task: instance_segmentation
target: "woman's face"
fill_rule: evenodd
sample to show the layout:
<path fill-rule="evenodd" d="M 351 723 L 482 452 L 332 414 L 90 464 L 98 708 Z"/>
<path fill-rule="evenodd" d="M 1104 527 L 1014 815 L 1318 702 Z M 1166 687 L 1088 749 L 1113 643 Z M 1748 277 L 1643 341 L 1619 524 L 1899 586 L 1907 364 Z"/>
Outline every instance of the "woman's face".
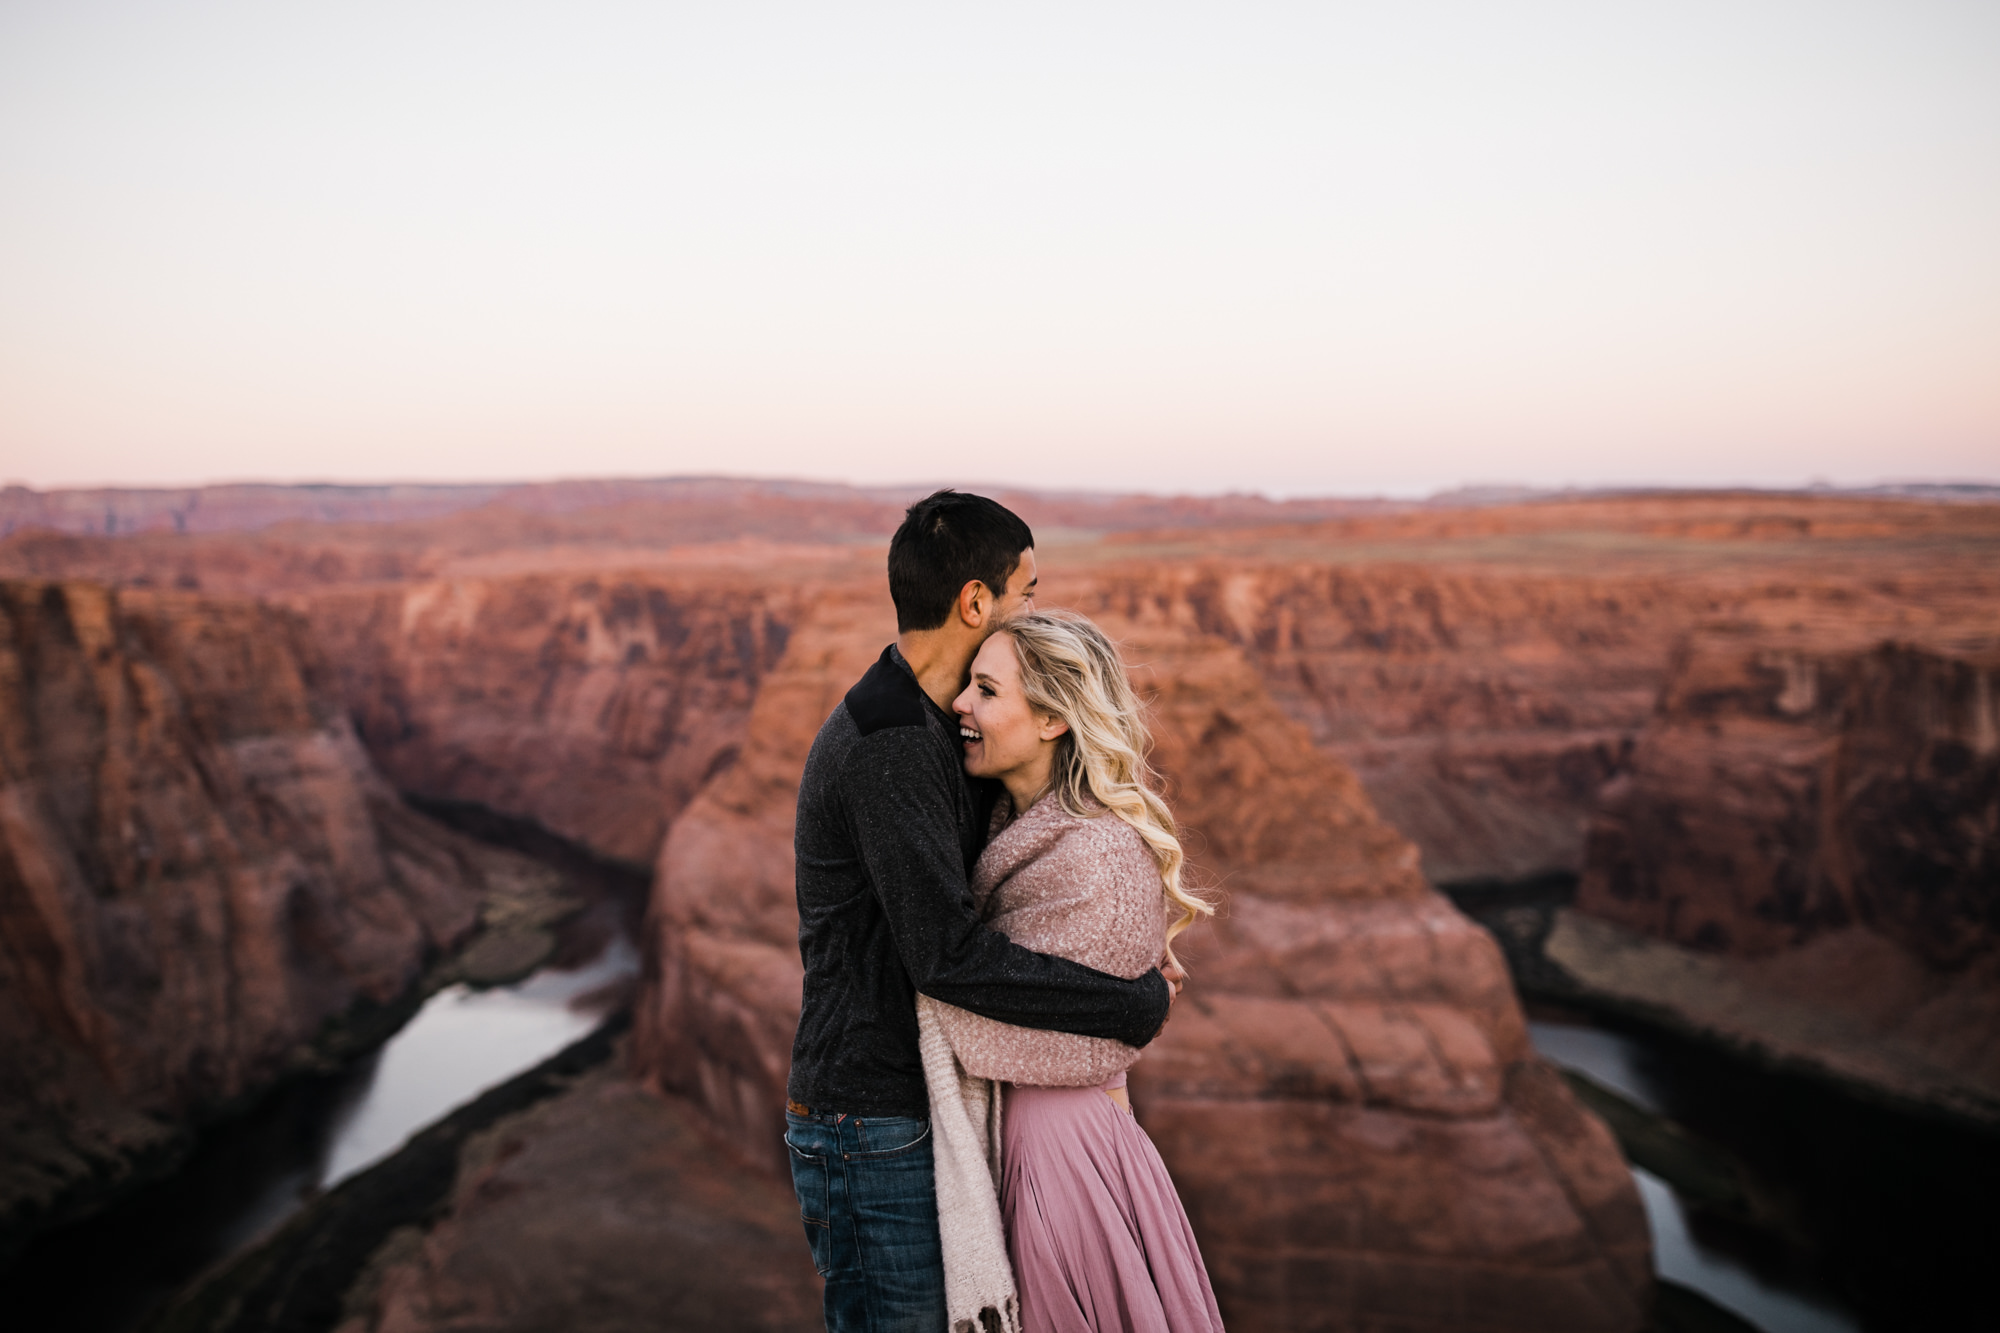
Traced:
<path fill-rule="evenodd" d="M 972 663 L 970 684 L 953 703 L 960 722 L 965 768 L 973 776 L 1001 779 L 1018 798 L 1024 792 L 1039 792 L 1047 783 L 1058 737 L 1068 729 L 1059 719 L 1034 711 L 1022 693 L 1020 669 L 1012 636 L 1001 630 L 987 638 Z"/>

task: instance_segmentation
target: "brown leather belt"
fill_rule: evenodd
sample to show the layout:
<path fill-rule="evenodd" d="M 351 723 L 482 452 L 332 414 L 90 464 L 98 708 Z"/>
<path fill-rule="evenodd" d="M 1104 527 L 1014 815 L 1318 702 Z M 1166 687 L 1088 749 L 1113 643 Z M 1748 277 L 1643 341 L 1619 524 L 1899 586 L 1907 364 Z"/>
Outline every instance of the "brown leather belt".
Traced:
<path fill-rule="evenodd" d="M 809 1117 L 814 1114 L 811 1108 L 795 1100 L 788 1099 L 786 1105 L 787 1111 L 796 1115 Z"/>

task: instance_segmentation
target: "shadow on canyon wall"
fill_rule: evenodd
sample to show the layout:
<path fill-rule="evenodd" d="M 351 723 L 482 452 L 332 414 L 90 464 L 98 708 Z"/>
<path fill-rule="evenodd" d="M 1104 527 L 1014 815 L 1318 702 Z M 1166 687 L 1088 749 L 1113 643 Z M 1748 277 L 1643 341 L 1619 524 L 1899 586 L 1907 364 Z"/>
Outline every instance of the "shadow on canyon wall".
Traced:
<path fill-rule="evenodd" d="M 1833 497 L 1666 494 L 1465 508 L 1025 496 L 1016 503 L 1041 534 L 1046 598 L 1104 619 L 1156 698 L 1162 771 L 1230 912 L 1191 947 L 1197 987 L 1133 1080 L 1140 1113 L 1182 1185 L 1233 1328 L 1639 1329 L 1654 1308 L 1644 1215 L 1613 1134 L 1530 1048 L 1508 970 L 1561 969 L 1568 1002 L 1681 1033 L 1685 1041 L 1944 1119 L 1986 1144 L 1995 1082 L 1993 649 L 2000 631 L 2000 513 L 1992 507 Z M 474 496 L 222 496 L 108 504 L 119 537 L 25 528 L 0 543 L 5 592 L 4 946 L 8 1234 L 16 1245 L 168 1170 L 197 1127 L 381 1030 L 480 929 L 533 914 L 539 864 L 420 813 L 525 820 L 609 863 L 656 874 L 629 1062 L 663 1100 L 606 1071 L 548 1101 L 542 1130 L 459 1170 L 448 1196 L 371 1257 L 339 1308 L 342 1329 L 535 1328 L 565 1289 L 610 1308 L 608 1267 L 552 1270 L 533 1319 L 516 1284 L 477 1300 L 475 1275 L 505 1268 L 509 1228 L 598 1172 L 570 1154 L 592 1096 L 608 1132 L 648 1136 L 662 1171 L 678 1151 L 767 1182 L 798 982 L 790 887 L 791 787 L 817 721 L 890 635 L 879 545 L 906 496 L 705 481 Z M 1584 887 L 1503 950 L 1429 885 L 1563 883 Z M 693 1226 L 638 1209 L 632 1226 Z"/>

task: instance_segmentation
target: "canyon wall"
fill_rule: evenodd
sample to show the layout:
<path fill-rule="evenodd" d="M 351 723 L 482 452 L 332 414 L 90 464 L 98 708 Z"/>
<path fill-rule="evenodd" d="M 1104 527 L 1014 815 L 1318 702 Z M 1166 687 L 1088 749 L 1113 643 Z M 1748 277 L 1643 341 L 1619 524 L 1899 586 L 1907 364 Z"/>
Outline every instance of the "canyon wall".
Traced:
<path fill-rule="evenodd" d="M 1717 616 L 1777 619 L 1796 611 L 1932 620 L 1945 608 L 1997 594 L 1979 554 L 1994 547 L 1994 507 L 1729 493 L 1567 499 L 1454 508 L 1438 504 L 1009 493 L 1005 498 L 1039 527 L 1051 599 L 1084 605 L 1072 576 L 1125 566 L 1173 572 L 1200 627 L 1241 647 L 1287 712 L 1358 775 L 1385 817 L 1421 847 L 1432 883 L 1455 885 L 1577 875 L 1598 789 L 1620 773 L 1660 691 L 1677 637 Z M 849 564 L 842 577 L 880 577 L 877 544 L 894 525 L 903 496 L 889 491 L 720 479 L 586 482 L 489 489 L 249 488 L 237 491 L 10 494 L 25 523 L 41 505 L 72 531 L 89 530 L 100 502 L 182 507 L 218 530 L 105 537 L 26 530 L 0 543 L 0 576 L 74 577 L 315 601 L 377 593 L 396 603 L 415 584 L 452 584 L 446 603 L 531 574 L 574 585 L 601 574 L 643 588 L 700 580 L 730 552 L 739 572 L 779 588 L 797 566 Z M 382 740 L 399 780 L 439 790 L 450 766 L 469 763 L 468 787 L 512 808 L 536 803 L 500 770 L 521 766 L 490 739 L 453 755 L 425 754 L 447 727 L 432 689 L 403 689 L 433 652 L 458 652 L 448 635 L 424 634 L 399 645 L 399 613 L 357 635 L 352 607 L 324 622 L 343 668 L 354 649 L 379 661 L 347 672 L 344 697 Z M 655 746 L 624 734 L 617 776 L 649 784 Z M 399 521 L 292 524 L 246 531 L 280 511 Z M 473 688 L 540 736 L 549 734 L 490 679 Z M 429 711 L 430 740 L 396 737 L 411 705 Z M 678 774 L 656 778 L 671 813 L 692 791 Z M 683 677 L 648 641 L 649 669 Z M 546 608 L 514 606 L 497 614 L 547 621 Z M 633 833 L 618 855 L 645 860 L 644 837 Z M 587 824 L 572 810 L 555 821 L 574 831 Z M 574 647 L 543 646 L 580 666 Z M 452 727 L 475 726 L 469 707 Z"/>
<path fill-rule="evenodd" d="M 1769 955 L 1849 925 L 1872 928 L 1939 967 L 1954 967 L 1992 949 L 2000 932 L 2000 653 L 1965 652 L 1893 641 L 1848 643 L 1752 626 L 1722 626 L 1694 634 L 1681 646 L 1655 716 L 1636 746 L 1632 774 L 1608 794 L 1592 832 L 1590 862 L 1578 903 L 1594 914 L 1685 945 L 1749 956 Z"/>
<path fill-rule="evenodd" d="M 1375 815 L 1357 781 L 1283 713 L 1239 650 L 1192 624 L 1193 606 L 1170 589 L 1099 585 L 1094 595 L 1130 611 L 1105 623 L 1123 641 L 1155 706 L 1159 762 L 1199 865 L 1228 901 L 1223 921 L 1186 938 L 1194 983 L 1133 1078 L 1134 1100 L 1185 1195 L 1232 1329 L 1638 1329 L 1651 1285 L 1648 1235 L 1633 1181 L 1608 1133 L 1534 1055 L 1496 945 L 1423 883 L 1416 849 Z M 692 1096 L 749 1157 L 781 1171 L 781 1104 L 800 987 L 790 843 L 797 777 L 818 724 L 893 634 L 884 606 L 858 592 L 818 592 L 756 698 L 738 761 L 704 787 L 672 826 L 660 855 L 634 1047 L 641 1072 L 663 1087 Z"/>
<path fill-rule="evenodd" d="M 362 1004 L 391 1005 L 415 982 L 427 958 L 471 930 L 491 867 L 478 849 L 407 810 L 374 772 L 327 683 L 325 666 L 300 619 L 263 606 L 73 583 L 0 583 L 0 1141 L 0 1238 L 10 1243 L 97 1200 L 182 1147 L 187 1124 L 256 1092 L 291 1067 L 328 1022 Z"/>
<path fill-rule="evenodd" d="M 1675 644 L 1692 628 L 1724 617 L 1770 624 L 1870 624 L 1889 634 L 1923 637 L 1989 618 L 2000 599 L 2000 509 L 1985 505 L 1925 505 L 1826 498 L 1712 494 L 1593 498 L 1451 510 L 1434 507 L 1313 524 L 1188 534 L 1121 533 L 1069 554 L 1068 565 L 1105 573 L 1144 569 L 1143 587 L 1174 581 L 1195 625 L 1238 645 L 1258 667 L 1274 697 L 1325 748 L 1356 772 L 1384 817 L 1423 849 L 1426 874 L 1435 885 L 1501 883 L 1580 874 L 1600 787 L 1620 775 L 1666 681 Z M 1043 563 L 1058 581 L 1066 561 L 1054 555 Z"/>
<path fill-rule="evenodd" d="M 338 689 L 373 760 L 400 790 L 421 796 L 465 800 L 527 818 L 610 859 L 650 866 L 669 823 L 713 772 L 733 761 L 759 681 L 784 650 L 796 607 L 788 581 L 725 573 L 617 573 L 448 579 L 326 592 L 297 600 L 333 666 Z"/>
<path fill-rule="evenodd" d="M 1993 654 L 1952 629 L 1995 637 L 2000 531 L 1993 508 L 1701 495 L 1447 511 L 1381 505 L 1333 522 L 1230 528 L 1316 514 L 1311 506 L 1121 497 L 1021 497 L 1042 535 L 1046 601 L 1089 611 L 1121 636 L 1159 712 L 1159 755 L 1196 862 L 1229 899 L 1226 917 L 1189 938 L 1195 984 L 1133 1078 L 1140 1112 L 1182 1183 L 1236 1328 L 1633 1328 L 1648 1284 L 1644 1219 L 1616 1147 L 1533 1055 L 1495 945 L 1425 885 L 1584 875 L 1555 943 L 1614 928 L 1663 950 L 1710 997 L 1773 993 L 1876 1069 L 1890 1045 L 1943 1080 L 2000 1088 L 2000 951 L 1994 951 Z M 816 726 L 892 634 L 878 548 L 899 507 L 883 492 L 725 482 L 516 488 L 504 496 L 212 494 L 206 516 L 159 495 L 99 522 L 96 495 L 64 500 L 59 527 L 0 540 L 4 600 L 0 814 L 0 1189 L 11 1228 L 172 1152 L 188 1119 L 257 1091 L 329 1017 L 406 988 L 421 957 L 464 932 L 493 864 L 396 802 L 394 788 L 528 818 L 609 858 L 658 867 L 635 1049 L 647 1078 L 691 1094 L 746 1154 L 773 1164 L 798 984 L 789 838 L 796 777 Z M 1767 1042 L 1777 1020 L 1745 999 L 1737 1036 Z M 222 531 L 318 513 L 362 522 Z M 1646 960 L 1600 952 L 1609 978 Z"/>
<path fill-rule="evenodd" d="M 780 1170 L 786 1081 L 801 992 L 792 834 L 798 779 L 818 726 L 896 633 L 887 600 L 837 586 L 815 591 L 810 610 L 793 629 L 786 653 L 762 683 L 736 761 L 706 784 L 670 829 L 659 853 L 643 951 L 646 971 L 635 1019 L 634 1049 L 638 1070 L 658 1085 L 692 1095 L 750 1159 Z"/>
<path fill-rule="evenodd" d="M 1609 787 L 1592 829 L 1577 909 L 1653 938 L 1734 960 L 1747 985 L 1811 1004 L 1857 1025 L 1858 1035 L 1970 1085 L 2000 1107 L 2000 667 L 2000 628 L 1962 620 L 1959 642 L 1883 639 L 1858 626 L 1724 624 L 1701 629 L 1681 644 L 1655 714 L 1635 746 L 1630 773 Z"/>
<path fill-rule="evenodd" d="M 1420 846 L 1432 883 L 1523 879 L 1581 869 L 1583 834 L 1599 788 L 1618 771 L 1655 698 L 1674 630 L 1709 602 L 1707 596 L 1658 579 L 1594 580 L 1484 570 L 1395 565 L 1360 567 L 1238 558 L 1187 562 L 1171 573 L 1094 584 L 1078 604 L 1091 612 L 1121 613 L 1118 598 L 1164 598 L 1182 607 L 1191 624 L 1237 645 L 1258 668 L 1270 693 L 1319 745 L 1359 776 L 1383 817 Z"/>

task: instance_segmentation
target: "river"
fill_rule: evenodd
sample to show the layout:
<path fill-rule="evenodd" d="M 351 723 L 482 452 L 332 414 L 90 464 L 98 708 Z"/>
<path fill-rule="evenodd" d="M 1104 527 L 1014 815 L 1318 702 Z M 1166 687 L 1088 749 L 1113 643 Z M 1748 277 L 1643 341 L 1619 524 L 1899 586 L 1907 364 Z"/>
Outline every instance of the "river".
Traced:
<path fill-rule="evenodd" d="M 1732 1162 L 1752 1216 L 1688 1207 L 1665 1184 L 1639 1173 L 1663 1276 L 1689 1285 L 1768 1331 L 1866 1328 L 1869 1332 L 2000 1330 L 2000 1313 L 1987 1276 L 2000 1245 L 2000 1137 L 1947 1118 L 1883 1104 L 1866 1093 L 1804 1072 L 1767 1068 L 1697 1040 L 1603 1016 L 1596 1021 L 1535 1005 L 1534 1040 L 1550 1059 L 1581 1072 L 1631 1103 L 1673 1122 Z"/>
<path fill-rule="evenodd" d="M 433 995 L 405 1027 L 330 1090 L 320 1131 L 311 1135 L 312 1159 L 275 1180 L 218 1235 L 215 1248 L 226 1254 L 276 1226 L 308 1199 L 394 1153 L 410 1136 L 482 1092 L 535 1065 L 590 1032 L 605 1016 L 605 1007 L 590 1000 L 638 973 L 639 957 L 628 938 L 613 936 L 597 957 L 576 968 L 547 968 L 514 985 L 478 990 L 456 984 Z"/>
<path fill-rule="evenodd" d="M 1688 1210 L 1667 1183 L 1643 1169 L 1633 1169 L 1652 1230 L 1655 1267 L 1660 1276 L 1693 1289 L 1769 1333 L 1862 1333 L 1860 1318 L 1807 1276 L 1778 1276 L 1756 1270 L 1729 1249 L 1698 1237 Z M 1532 1022 L 1529 1029 L 1537 1050 L 1556 1065 L 1579 1071 L 1655 1115 L 1669 1116 L 1678 1101 L 1672 1071 L 1640 1038 L 1573 1023 Z"/>
<path fill-rule="evenodd" d="M 9 1278 L 8 1304 L 40 1333 L 132 1333 L 193 1277 L 274 1229 L 312 1198 L 389 1155 L 416 1132 L 493 1086 L 538 1063 L 595 1029 L 638 970 L 639 956 L 613 909 L 588 913 L 563 932 L 570 965 L 546 967 L 516 984 L 477 990 L 455 984 L 431 996 L 414 1017 L 374 1053 L 336 1075 L 293 1083 L 242 1120 L 211 1134 L 174 1178 L 95 1218 L 37 1242 Z"/>
<path fill-rule="evenodd" d="M 130 1333 L 192 1277 L 273 1229 L 311 1198 L 391 1153 L 414 1132 L 584 1035 L 604 1017 L 604 1005 L 639 968 L 628 927 L 606 928 L 616 913 L 596 912 L 567 940 L 568 965 L 546 968 L 518 984 L 477 991 L 454 985 L 436 994 L 379 1051 L 338 1075 L 295 1083 L 224 1133 L 213 1134 L 175 1177 L 119 1208 L 39 1242 L 9 1284 L 14 1311 L 35 1313 L 29 1326 L 52 1333 Z M 1859 1333 L 1864 1329 L 1943 1326 L 1904 1322 L 1892 1313 L 1908 1295 L 1862 1283 L 1863 1296 L 1876 1291 L 1875 1318 L 1865 1319 L 1823 1280 L 1824 1264 L 1724 1228 L 1691 1212 L 1664 1182 L 1642 1171 L 1636 1173 L 1653 1232 L 1658 1271 L 1770 1333 Z M 1557 1064 L 1580 1071 L 1645 1110 L 1711 1130 L 1722 1107 L 1729 1127 L 1750 1126 L 1773 1106 L 1747 1107 L 1746 1101 L 1783 1102 L 1755 1083 L 1730 1085 L 1713 1061 L 1649 1033 L 1614 1031 L 1580 1022 L 1536 1021 L 1530 1026 L 1537 1049 Z M 1752 1168 L 1782 1184 L 1796 1167 L 1775 1150 L 1754 1156 L 1764 1138 L 1755 1131 L 1730 1146 L 1752 1152 Z M 1886 1228 L 1871 1243 L 1891 1273 L 1911 1267 Z M 1827 1112 L 1825 1098 L 1812 1104 L 1814 1123 L 1842 1123 L 1844 1113 Z M 1841 1183 L 1849 1193 L 1881 1192 L 1865 1175 Z M 1916 1234 L 1920 1252 L 1932 1250 L 1922 1226 L 1894 1228 Z M 1872 1212 L 1881 1200 L 1862 1197 L 1855 1212 Z M 1817 1196 L 1799 1196 L 1810 1211 Z"/>

